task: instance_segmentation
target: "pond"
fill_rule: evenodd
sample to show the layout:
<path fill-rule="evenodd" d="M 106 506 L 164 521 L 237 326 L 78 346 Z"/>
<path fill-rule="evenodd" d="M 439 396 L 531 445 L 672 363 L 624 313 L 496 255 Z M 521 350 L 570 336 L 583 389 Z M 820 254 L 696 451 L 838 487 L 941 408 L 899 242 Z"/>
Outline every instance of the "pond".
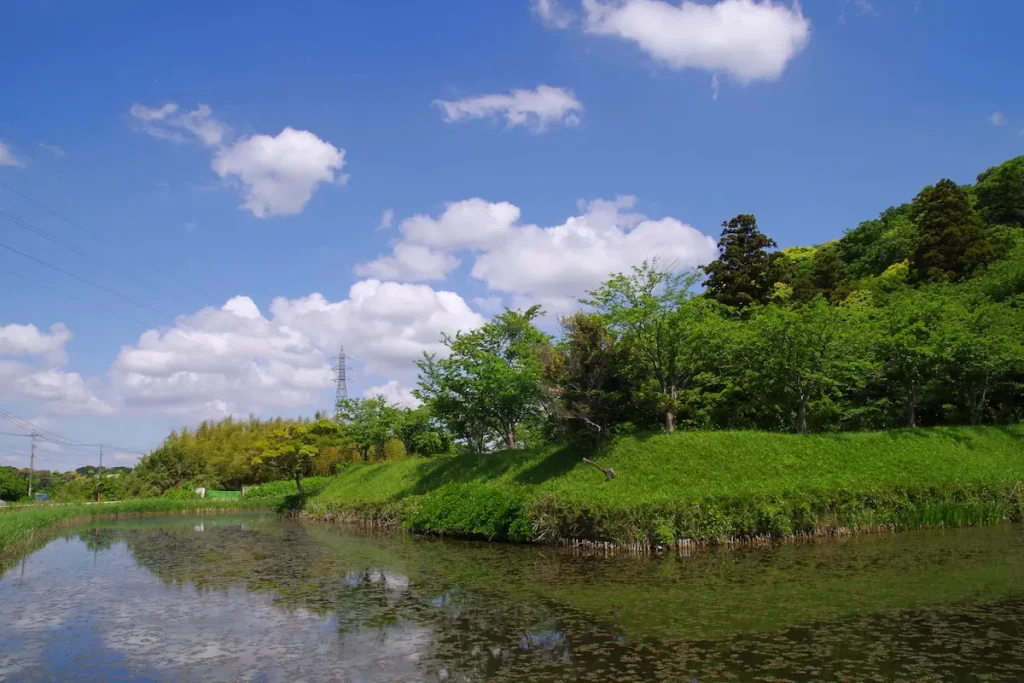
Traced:
<path fill-rule="evenodd" d="M 63 532 L 35 552 L 7 566 L 0 583 L 0 680 L 159 681 L 882 681 L 1024 681 L 1024 528 L 1015 525 L 873 536 L 753 549 L 700 552 L 684 557 L 603 557 L 576 555 L 565 549 L 453 541 L 378 533 L 250 514 L 155 518 L 93 523 Z"/>

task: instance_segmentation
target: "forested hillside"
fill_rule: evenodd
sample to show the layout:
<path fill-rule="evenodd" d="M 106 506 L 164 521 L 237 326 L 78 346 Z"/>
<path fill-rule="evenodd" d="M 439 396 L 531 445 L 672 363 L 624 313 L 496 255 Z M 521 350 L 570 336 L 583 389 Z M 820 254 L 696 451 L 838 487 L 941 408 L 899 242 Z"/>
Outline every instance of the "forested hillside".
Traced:
<path fill-rule="evenodd" d="M 825 244 L 780 250 L 753 215 L 741 214 L 723 223 L 718 259 L 697 272 L 674 272 L 655 258 L 627 274 L 616 274 L 581 301 L 581 311 L 561 319 L 561 334 L 555 339 L 536 327 L 542 309 L 507 310 L 479 329 L 444 339 L 450 353 L 420 360 L 416 411 L 390 406 L 381 398 L 345 401 L 333 419 L 225 421 L 170 435 L 164 445 L 142 460 L 125 484 L 131 494 L 152 494 L 187 485 L 234 487 L 275 478 L 331 473 L 345 460 L 396 459 L 409 452 L 427 456 L 462 450 L 481 452 L 553 442 L 594 449 L 617 434 L 648 431 L 750 429 L 804 433 L 959 425 L 997 425 L 1020 421 L 1024 404 L 1024 156 L 981 173 L 975 184 L 960 186 L 946 178 Z"/>

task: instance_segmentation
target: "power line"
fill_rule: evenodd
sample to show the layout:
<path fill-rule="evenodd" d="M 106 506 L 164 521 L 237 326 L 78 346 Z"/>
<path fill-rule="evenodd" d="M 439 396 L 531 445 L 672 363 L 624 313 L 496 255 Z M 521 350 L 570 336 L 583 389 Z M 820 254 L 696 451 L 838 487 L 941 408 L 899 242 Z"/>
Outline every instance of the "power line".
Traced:
<path fill-rule="evenodd" d="M 0 180 L 0 186 L 67 223 L 109 246 L 114 246 L 108 239 L 82 226 L 76 222 L 12 187 Z M 136 254 L 126 249 L 121 245 L 117 245 L 136 260 L 159 274 L 204 297 L 210 299 L 216 298 L 199 290 L 159 267 L 146 261 Z"/>
<path fill-rule="evenodd" d="M 52 443 L 74 449 L 93 448 L 98 444 L 87 444 L 70 439 L 50 430 L 40 427 L 21 417 L 3 408 L 0 408 L 0 417 L 14 424 L 20 428 L 31 432 L 29 436 L 39 437 Z"/>
<path fill-rule="evenodd" d="M 136 449 L 108 443 L 84 443 L 64 436 L 56 432 L 38 426 L 4 408 L 0 408 L 0 417 L 31 433 L 27 434 L 17 434 L 2 432 L 0 434 L 12 436 L 34 437 L 65 448 L 82 452 L 92 452 L 96 449 L 105 447 L 134 455 L 146 455 L 146 449 Z"/>
<path fill-rule="evenodd" d="M 104 447 L 126 454 L 144 456 L 148 454 L 153 449 L 139 449 L 123 447 L 114 444 L 104 443 L 99 445 L 100 447 Z"/>
<path fill-rule="evenodd" d="M 48 290 L 57 294 L 87 305 L 112 315 L 125 318 L 141 325 L 146 326 L 147 324 L 131 315 L 123 313 L 119 313 L 113 310 L 86 300 L 43 283 L 39 282 L 8 269 L 0 268 L 0 272 L 13 276 L 34 285 Z"/>
<path fill-rule="evenodd" d="M 87 252 L 53 235 L 21 218 L 12 215 L 0 208 L 0 216 L 17 225 L 58 245 L 88 260 L 154 292 L 173 297 L 170 293 L 152 286 L 139 278 L 116 266 L 107 263 L 93 256 Z"/>
<path fill-rule="evenodd" d="M 118 297 L 136 306 L 147 309 L 159 316 L 164 316 L 165 314 L 145 304 L 134 300 L 116 291 L 88 280 L 44 261 L 7 244 L 0 242 L 0 247 L 20 255 L 55 271 L 75 279 L 88 285 Z"/>
<path fill-rule="evenodd" d="M 35 458 L 36 461 L 40 461 L 71 467 L 75 467 L 75 464 L 70 462 L 57 460 L 50 458 L 42 457 L 37 455 Z M 0 450 L 0 454 L 4 454 L 24 458 L 31 458 L 30 454 L 11 451 L 6 451 Z"/>

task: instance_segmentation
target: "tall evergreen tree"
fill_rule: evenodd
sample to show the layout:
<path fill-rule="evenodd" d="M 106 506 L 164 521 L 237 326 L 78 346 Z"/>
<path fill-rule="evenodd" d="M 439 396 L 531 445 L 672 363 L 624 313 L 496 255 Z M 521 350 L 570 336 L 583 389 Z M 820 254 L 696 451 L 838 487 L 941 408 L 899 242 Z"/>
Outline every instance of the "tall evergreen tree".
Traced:
<path fill-rule="evenodd" d="M 755 216 L 747 214 L 741 214 L 722 224 L 723 230 L 718 245 L 720 257 L 702 268 L 708 276 L 703 284 L 707 290 L 707 295 L 721 303 L 739 309 L 743 309 L 755 303 L 765 303 L 769 300 L 774 282 L 770 276 L 773 257 L 766 249 L 777 247 L 776 242 L 759 231 Z"/>
<path fill-rule="evenodd" d="M 993 258 L 994 251 L 985 234 L 982 222 L 972 207 L 967 192 L 948 179 L 943 179 L 933 187 L 924 188 L 913 201 L 913 214 L 918 226 L 919 240 L 910 263 L 910 278 L 911 282 L 942 281 L 955 282 L 969 277 Z"/>

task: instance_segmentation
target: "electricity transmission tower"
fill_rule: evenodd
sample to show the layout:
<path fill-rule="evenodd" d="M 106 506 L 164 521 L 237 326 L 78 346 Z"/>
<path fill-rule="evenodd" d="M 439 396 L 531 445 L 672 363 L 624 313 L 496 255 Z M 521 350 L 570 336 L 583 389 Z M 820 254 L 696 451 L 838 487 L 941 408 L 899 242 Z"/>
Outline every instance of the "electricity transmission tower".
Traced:
<path fill-rule="evenodd" d="M 347 359 L 343 345 L 341 345 L 337 359 L 337 364 L 335 368 L 336 374 L 335 382 L 336 388 L 335 415 L 338 411 L 338 404 L 343 400 L 348 398 L 346 361 Z"/>

